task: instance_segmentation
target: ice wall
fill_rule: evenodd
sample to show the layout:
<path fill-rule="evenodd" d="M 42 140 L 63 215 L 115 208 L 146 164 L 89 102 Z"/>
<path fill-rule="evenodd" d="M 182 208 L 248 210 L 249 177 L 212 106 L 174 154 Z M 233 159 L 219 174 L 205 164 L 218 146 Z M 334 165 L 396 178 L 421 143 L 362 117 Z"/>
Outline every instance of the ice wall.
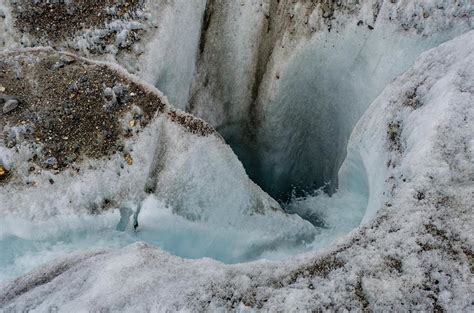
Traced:
<path fill-rule="evenodd" d="M 467 1 L 457 4 L 447 1 L 417 4 L 407 1 L 366 1 L 360 4 L 343 0 L 340 5 L 323 2 L 279 2 L 254 1 L 241 3 L 239 8 L 232 8 L 232 18 L 228 18 L 228 6 L 215 5 L 206 33 L 203 49 L 199 57 L 195 84 L 188 111 L 211 122 L 222 133 L 244 163 L 251 178 L 275 197 L 285 199 L 293 189 L 311 191 L 327 183 L 332 183 L 328 190 L 333 191 L 337 186 L 337 173 L 344 158 L 347 141 L 354 125 L 367 107 L 390 81 L 405 70 L 421 52 L 466 31 L 472 27 L 472 5 Z M 232 31 L 221 32 L 222 27 L 230 27 Z M 251 31 L 238 31 L 249 26 Z"/>
<path fill-rule="evenodd" d="M 201 26 L 206 4 L 206 0 L 193 1 L 178 0 L 174 1 L 149 1 L 147 8 L 150 13 L 150 21 L 157 27 L 147 39 L 144 50 L 144 54 L 141 58 L 140 76 L 163 92 L 175 107 L 183 110 L 187 105 L 196 64 Z"/>

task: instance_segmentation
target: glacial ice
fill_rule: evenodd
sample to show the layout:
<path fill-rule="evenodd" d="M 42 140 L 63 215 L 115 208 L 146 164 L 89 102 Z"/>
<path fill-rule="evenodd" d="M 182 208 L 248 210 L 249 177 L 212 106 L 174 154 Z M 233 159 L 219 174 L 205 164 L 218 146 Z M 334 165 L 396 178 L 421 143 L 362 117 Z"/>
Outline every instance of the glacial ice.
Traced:
<path fill-rule="evenodd" d="M 83 66 L 90 73 L 103 70 L 104 65 L 119 77 L 148 93 L 145 103 L 135 97 L 136 105 L 129 110 L 134 111 L 137 105 L 146 105 L 148 101 L 154 101 L 157 109 L 161 102 L 164 106 L 140 132 L 135 132 L 131 138 L 125 137 L 123 151 L 133 161 L 128 164 L 122 153 L 116 152 L 108 157 L 96 160 L 83 155 L 84 160 L 78 164 L 80 171 L 69 169 L 62 171 L 39 170 L 32 162 L 39 148 L 32 148 L 26 139 L 17 143 L 14 149 L 1 148 L 0 160 L 12 174 L 12 179 L 3 184 L 0 195 L 2 235 L 0 239 L 1 246 L 6 253 L 2 256 L 2 278 L 11 278 L 57 256 L 77 250 L 118 247 L 142 240 L 154 243 L 177 255 L 190 258 L 211 257 L 225 262 L 232 263 L 256 259 L 264 252 L 281 248 L 298 250 L 305 249 L 319 231 L 298 216 L 284 213 L 279 204 L 248 179 L 242 165 L 220 136 L 204 123 L 169 106 L 159 92 L 127 74 L 120 67 L 92 61 L 75 59 L 67 70 L 72 74 Z M 43 76 L 57 73 L 44 71 L 41 66 L 43 59 L 59 59 L 62 55 L 50 49 L 32 49 L 10 54 L 3 54 L 4 64 L 28 64 L 28 72 L 16 67 L 34 87 L 40 84 Z M 127 208 L 136 211 L 142 200 L 146 200 L 138 217 L 139 231 L 134 235 L 132 222 L 121 218 L 119 211 Z M 119 118 L 119 123 L 129 125 L 132 116 L 130 111 Z M 68 140 L 94 135 L 70 132 Z M 39 117 L 47 107 L 31 107 Z M 120 221 L 126 233 L 115 231 Z M 150 199 L 144 191 L 149 189 L 155 194 Z M 32 235 L 41 232 L 45 237 Z M 96 218 L 96 222 L 89 224 L 90 220 Z"/>
<path fill-rule="evenodd" d="M 63 257 L 1 286 L 0 303 L 5 310 L 31 308 L 41 311 L 56 308 L 63 310 L 98 310 L 105 309 L 125 311 L 176 310 L 278 310 L 309 310 L 317 308 L 332 310 L 355 310 L 369 308 L 375 311 L 394 310 L 433 310 L 440 307 L 449 311 L 471 311 L 473 298 L 471 262 L 473 242 L 473 180 L 474 170 L 472 136 L 473 126 L 474 30 L 419 56 L 412 67 L 388 86 L 372 104 L 355 127 L 348 144 L 348 156 L 341 167 L 339 191 L 332 197 L 346 204 L 343 195 L 351 191 L 359 193 L 362 185 L 370 191 L 368 209 L 365 213 L 366 224 L 335 244 L 318 252 L 310 251 L 285 261 L 273 262 L 262 260 L 243 264 L 227 265 L 208 259 L 190 260 L 173 256 L 155 247 L 137 242 L 122 249 L 102 250 Z M 366 173 L 366 182 L 359 179 L 361 170 Z M 324 201 L 318 201 L 320 210 L 324 211 Z M 399 128 L 390 128 L 394 120 L 399 124 Z M 145 207 L 156 201 L 149 198 Z"/>
<path fill-rule="evenodd" d="M 418 56 L 423 52 L 472 29 L 472 4 L 468 1 L 365 1 L 354 10 L 327 12 L 322 3 L 272 4 L 265 1 L 147 1 L 143 20 L 112 22 L 118 38 L 101 53 L 90 53 L 106 31 L 87 30 L 68 41 L 54 43 L 59 49 L 80 48 L 76 53 L 99 60 L 119 64 L 140 78 L 122 74 L 167 99 L 141 80 L 159 88 L 176 107 L 190 111 L 216 127 L 233 151 L 216 135 L 197 137 L 166 118 L 157 118 L 126 145 L 133 150 L 133 166 L 118 170 L 121 158 L 115 154 L 108 160 L 88 160 L 80 176 L 56 175 L 54 185 L 49 185 L 47 172 L 36 179 L 36 188 L 18 188 L 14 185 L 0 186 L 0 309 L 118 310 L 123 311 L 178 310 L 307 310 L 318 308 L 329 310 L 432 310 L 471 311 L 472 307 L 473 188 L 474 156 L 472 97 L 473 31 Z M 16 32 L 8 4 L 0 2 L 7 18 L 0 25 L 0 47 L 7 50 L 36 44 L 33 38 Z M 0 145 L 0 163 L 25 173 L 28 151 L 20 147 L 16 154 Z M 130 220 L 117 232 L 120 207 L 134 211 L 143 200 L 136 233 Z M 155 155 L 159 155 L 159 174 L 154 181 L 158 187 L 152 196 L 142 193 Z M 90 207 L 106 198 L 118 198 L 120 205 L 91 216 Z M 142 41 L 121 51 L 131 26 L 143 29 Z M 281 204 L 289 215 L 266 193 L 289 202 Z M 177 110 L 178 118 L 192 118 Z"/>

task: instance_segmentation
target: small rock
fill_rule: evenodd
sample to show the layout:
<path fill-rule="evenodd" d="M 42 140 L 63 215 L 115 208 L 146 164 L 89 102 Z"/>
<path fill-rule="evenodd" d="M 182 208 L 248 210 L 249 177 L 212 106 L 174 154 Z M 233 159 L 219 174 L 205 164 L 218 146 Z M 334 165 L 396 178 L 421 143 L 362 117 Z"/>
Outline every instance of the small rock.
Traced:
<path fill-rule="evenodd" d="M 328 10 L 328 11 L 323 12 L 323 18 L 328 18 L 332 17 L 333 13 L 333 12 Z"/>
<path fill-rule="evenodd" d="M 1 180 L 6 179 L 9 173 L 9 172 L 4 166 L 0 164 L 0 181 L 3 181 Z"/>
<path fill-rule="evenodd" d="M 65 65 L 65 64 L 59 61 L 60 62 L 56 62 L 52 67 L 52 69 L 56 70 L 64 67 Z"/>
<path fill-rule="evenodd" d="M 5 141 L 4 139 L 6 147 L 8 148 L 12 148 L 16 146 L 17 142 L 17 137 L 14 131 L 9 131 L 6 136 Z"/>
<path fill-rule="evenodd" d="M 138 120 L 140 120 L 143 116 L 143 112 L 141 108 L 135 105 L 133 106 L 131 111 L 133 115 L 133 119 Z"/>
<path fill-rule="evenodd" d="M 105 106 L 107 110 L 112 110 L 117 104 L 118 100 L 116 94 L 112 88 L 108 87 L 104 89 L 103 94 L 106 102 L 106 106 Z"/>
<path fill-rule="evenodd" d="M 55 157 L 52 157 L 48 158 L 48 159 L 44 161 L 44 164 L 48 167 L 56 167 L 58 163 L 57 159 Z"/>
<path fill-rule="evenodd" d="M 123 96 L 125 92 L 125 89 L 123 85 L 119 84 L 118 84 L 113 87 L 113 92 L 119 97 Z"/>
<path fill-rule="evenodd" d="M 124 158 L 126 161 L 128 165 L 132 165 L 133 164 L 133 160 L 132 156 L 128 153 L 127 152 L 124 156 Z"/>
<path fill-rule="evenodd" d="M 8 172 L 7 171 L 1 164 L 0 166 L 0 176 L 4 175 Z"/>
<path fill-rule="evenodd" d="M 70 92 L 74 92 L 78 91 L 79 88 L 78 87 L 76 82 L 71 83 L 68 87 L 68 91 Z"/>
<path fill-rule="evenodd" d="M 6 114 L 7 114 L 14 110 L 18 107 L 19 101 L 15 99 L 10 99 L 6 101 L 3 107 L 3 113 Z"/>
<path fill-rule="evenodd" d="M 109 87 L 108 87 L 106 88 L 105 88 L 103 92 L 104 96 L 105 97 L 109 100 L 110 100 L 114 97 L 115 93 L 113 89 Z"/>
<path fill-rule="evenodd" d="M 76 154 L 73 154 L 66 156 L 64 162 L 66 164 L 71 164 L 77 159 L 77 155 Z"/>
<path fill-rule="evenodd" d="M 61 55 L 60 60 L 64 65 L 68 65 L 73 63 L 77 60 L 76 59 L 68 55 Z"/>
<path fill-rule="evenodd" d="M 88 77 L 85 75 L 84 75 L 80 77 L 78 81 L 80 84 L 84 84 L 88 82 L 89 82 L 89 77 Z"/>

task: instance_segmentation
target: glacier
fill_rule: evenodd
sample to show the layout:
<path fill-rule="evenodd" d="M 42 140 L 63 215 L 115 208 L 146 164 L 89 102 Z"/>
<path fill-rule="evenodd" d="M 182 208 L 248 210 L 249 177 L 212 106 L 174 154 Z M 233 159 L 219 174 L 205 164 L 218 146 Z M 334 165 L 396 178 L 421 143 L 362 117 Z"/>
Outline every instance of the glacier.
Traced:
<path fill-rule="evenodd" d="M 277 311 L 343 310 L 400 311 L 473 311 L 473 279 L 474 127 L 473 94 L 474 56 L 473 5 L 468 1 L 265 1 L 176 1 L 155 0 L 103 3 L 87 1 L 80 7 L 74 1 L 56 2 L 0 1 L 0 88 L 21 100 L 19 108 L 0 114 L 0 251 L 0 311 Z"/>

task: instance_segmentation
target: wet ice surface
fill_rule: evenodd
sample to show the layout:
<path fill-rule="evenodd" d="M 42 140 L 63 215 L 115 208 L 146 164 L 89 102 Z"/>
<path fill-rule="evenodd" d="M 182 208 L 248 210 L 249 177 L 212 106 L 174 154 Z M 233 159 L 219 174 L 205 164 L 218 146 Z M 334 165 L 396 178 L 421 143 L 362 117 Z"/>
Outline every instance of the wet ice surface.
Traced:
<path fill-rule="evenodd" d="M 265 234 L 257 229 L 252 232 L 244 229 L 240 231 L 223 226 L 216 226 L 202 222 L 190 221 L 176 214 L 153 196 L 148 197 L 144 202 L 139 217 L 139 227 L 136 232 L 130 223 L 125 231 L 117 231 L 116 227 L 120 219 L 119 209 L 94 216 L 70 217 L 55 217 L 43 222 L 32 222 L 16 217 L 5 217 L 0 223 L 0 282 L 12 279 L 50 261 L 67 254 L 111 248 L 120 248 L 137 241 L 144 241 L 157 246 L 177 256 L 193 259 L 208 257 L 227 263 L 237 263 L 250 261 L 259 258 L 274 260 L 280 260 L 300 252 L 322 249 L 341 236 L 348 233 L 360 223 L 366 201 L 365 196 L 355 195 L 340 196 L 337 192 L 332 198 L 323 193 L 314 197 L 296 199 L 289 205 L 295 207 L 304 207 L 306 212 L 311 211 L 315 214 L 323 216 L 328 225 L 320 229 L 314 241 L 297 245 L 276 248 L 272 247 L 252 254 L 252 246 L 258 247 L 266 242 Z M 349 211 L 349 209 L 356 209 L 350 214 L 340 215 L 342 210 Z"/>

